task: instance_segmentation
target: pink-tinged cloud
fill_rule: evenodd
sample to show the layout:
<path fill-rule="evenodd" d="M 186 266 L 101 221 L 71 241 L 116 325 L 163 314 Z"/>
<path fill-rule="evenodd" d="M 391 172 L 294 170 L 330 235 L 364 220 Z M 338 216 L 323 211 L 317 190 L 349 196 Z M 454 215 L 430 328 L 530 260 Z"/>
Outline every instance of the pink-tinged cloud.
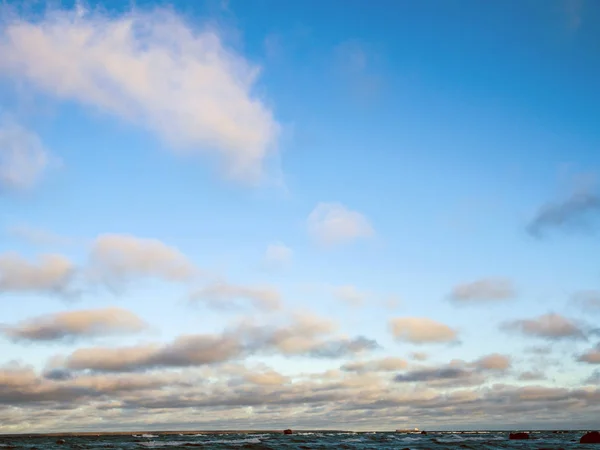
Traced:
<path fill-rule="evenodd" d="M 421 317 L 398 317 L 390 320 L 390 326 L 392 333 L 396 340 L 409 342 L 415 344 L 446 343 L 457 341 L 458 331 L 448 326 L 432 319 Z"/>

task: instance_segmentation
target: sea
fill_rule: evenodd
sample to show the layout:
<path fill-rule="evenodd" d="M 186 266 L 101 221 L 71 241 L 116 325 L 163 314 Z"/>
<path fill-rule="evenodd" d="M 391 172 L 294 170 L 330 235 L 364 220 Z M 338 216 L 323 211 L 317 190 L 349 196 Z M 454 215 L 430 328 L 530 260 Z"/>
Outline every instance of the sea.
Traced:
<path fill-rule="evenodd" d="M 405 450 L 430 449 L 434 450 L 453 449 L 549 449 L 583 449 L 587 448 L 600 450 L 600 444 L 579 444 L 579 439 L 586 432 L 582 431 L 555 432 L 549 431 L 531 431 L 529 440 L 509 440 L 509 432 L 487 431 L 430 432 L 426 435 L 389 432 L 295 432 L 290 435 L 279 433 L 240 433 L 156 434 L 150 433 L 129 435 L 43 436 L 23 435 L 0 436 L 0 450 L 21 449 L 35 450 L 58 449 L 62 450 L 77 449 L 103 450 L 114 449 L 134 450 L 183 448 L 276 450 L 281 449 L 322 449 L 375 450 L 386 449 Z"/>

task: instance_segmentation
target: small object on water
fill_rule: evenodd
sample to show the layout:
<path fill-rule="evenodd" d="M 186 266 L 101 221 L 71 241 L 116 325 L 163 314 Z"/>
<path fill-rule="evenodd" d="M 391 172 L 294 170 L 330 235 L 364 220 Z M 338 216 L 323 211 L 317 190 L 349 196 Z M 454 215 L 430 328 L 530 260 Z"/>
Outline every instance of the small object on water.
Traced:
<path fill-rule="evenodd" d="M 509 435 L 509 439 L 512 440 L 525 440 L 530 438 L 529 433 L 522 432 L 518 432 L 516 433 L 510 433 Z"/>
<path fill-rule="evenodd" d="M 56 442 L 56 444 L 61 445 L 66 443 L 67 442 L 63 439 L 58 439 Z"/>
<path fill-rule="evenodd" d="M 427 432 L 423 430 L 423 432 L 422 430 L 420 434 L 425 435 L 427 435 Z"/>
<path fill-rule="evenodd" d="M 579 442 L 583 444 L 592 444 L 590 443 L 600 444 L 600 432 L 596 431 L 591 431 L 593 432 L 589 432 L 582 436 Z"/>
<path fill-rule="evenodd" d="M 290 429 L 286 429 L 282 432 L 287 435 L 287 434 L 291 434 L 294 432 Z"/>

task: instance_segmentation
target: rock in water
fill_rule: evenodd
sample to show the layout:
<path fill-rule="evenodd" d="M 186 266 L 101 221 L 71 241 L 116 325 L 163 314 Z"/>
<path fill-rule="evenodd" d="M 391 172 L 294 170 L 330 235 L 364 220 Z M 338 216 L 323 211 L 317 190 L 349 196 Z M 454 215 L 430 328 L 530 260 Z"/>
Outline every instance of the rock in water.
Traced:
<path fill-rule="evenodd" d="M 509 435 L 509 439 L 512 440 L 525 440 L 530 438 L 529 434 L 524 432 L 519 432 L 517 433 L 510 433 Z"/>
<path fill-rule="evenodd" d="M 61 445 L 66 443 L 67 442 L 63 439 L 60 439 L 56 441 L 56 444 Z"/>
<path fill-rule="evenodd" d="M 285 434 L 291 434 L 294 432 L 290 429 L 286 429 L 282 432 Z"/>
<path fill-rule="evenodd" d="M 425 431 L 421 431 L 421 433 L 419 434 L 426 435 L 427 435 L 427 432 Z"/>
<path fill-rule="evenodd" d="M 580 440 L 580 443 L 585 444 L 589 444 L 593 443 L 600 444 L 600 432 L 596 431 L 592 431 L 594 432 L 589 432 L 582 436 Z"/>

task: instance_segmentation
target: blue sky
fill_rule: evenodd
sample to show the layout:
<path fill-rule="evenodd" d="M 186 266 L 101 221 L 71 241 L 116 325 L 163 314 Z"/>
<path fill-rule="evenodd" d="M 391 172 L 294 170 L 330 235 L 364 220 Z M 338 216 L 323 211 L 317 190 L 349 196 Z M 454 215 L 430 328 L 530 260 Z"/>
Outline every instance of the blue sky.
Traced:
<path fill-rule="evenodd" d="M 10 3 L 0 11 L 0 298 L 1 311 L 0 431 L 163 428 L 265 428 L 289 426 L 392 430 L 398 427 L 485 428 L 504 425 L 587 427 L 598 410 L 600 275 L 594 256 L 598 253 L 600 124 L 600 6 L 589 0 L 480 2 L 330 1 L 227 1 L 194 2 Z M 443 414 L 420 406 L 426 397 L 451 407 Z M 181 383 L 188 378 L 213 381 L 184 392 Z M 189 423 L 189 412 L 219 410 L 218 414 Z M 247 391 L 267 400 L 248 413 Z M 527 421 L 515 423 L 509 408 L 527 411 Z M 73 415 L 49 414 L 55 401 Z M 506 409 L 498 409 L 494 396 L 511 397 Z M 459 399 L 476 398 L 471 414 Z M 162 407 L 141 401 L 150 397 L 164 400 Z M 211 403 L 227 386 L 229 398 Z M 136 387 L 126 390 L 114 387 L 125 380 Z M 566 408 L 548 414 L 559 402 Z"/>

